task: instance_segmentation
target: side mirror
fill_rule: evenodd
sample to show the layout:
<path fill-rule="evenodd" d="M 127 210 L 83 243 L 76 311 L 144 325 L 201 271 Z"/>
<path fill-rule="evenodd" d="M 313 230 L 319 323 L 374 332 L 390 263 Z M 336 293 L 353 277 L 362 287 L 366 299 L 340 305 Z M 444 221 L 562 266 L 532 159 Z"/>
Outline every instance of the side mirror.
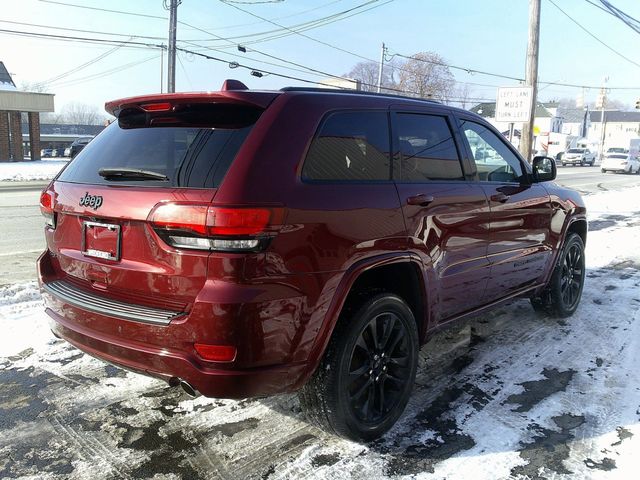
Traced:
<path fill-rule="evenodd" d="M 557 175 L 557 169 L 555 161 L 553 158 L 546 156 L 537 156 L 533 158 L 532 167 L 532 179 L 534 183 L 550 181 L 554 180 Z"/>

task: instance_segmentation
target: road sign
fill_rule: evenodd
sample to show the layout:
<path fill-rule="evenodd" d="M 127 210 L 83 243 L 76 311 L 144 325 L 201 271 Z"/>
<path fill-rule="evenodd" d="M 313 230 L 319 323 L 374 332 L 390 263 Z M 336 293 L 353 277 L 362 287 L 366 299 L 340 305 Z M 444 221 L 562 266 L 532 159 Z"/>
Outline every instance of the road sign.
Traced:
<path fill-rule="evenodd" d="M 496 106 L 496 113 L 495 120 L 498 122 L 523 123 L 528 122 L 531 109 L 532 87 L 498 87 Z"/>

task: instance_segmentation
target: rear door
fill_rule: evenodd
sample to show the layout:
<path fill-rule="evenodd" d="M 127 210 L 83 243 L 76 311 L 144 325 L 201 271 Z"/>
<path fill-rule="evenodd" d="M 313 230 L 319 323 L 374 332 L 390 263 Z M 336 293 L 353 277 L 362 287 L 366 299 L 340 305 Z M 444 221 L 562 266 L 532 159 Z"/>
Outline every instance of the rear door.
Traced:
<path fill-rule="evenodd" d="M 185 106 L 178 115 L 175 111 L 153 114 L 140 110 L 122 115 L 84 148 L 58 177 L 50 188 L 53 196 L 56 226 L 48 240 L 48 247 L 58 260 L 59 276 L 82 287 L 98 290 L 103 296 L 125 297 L 132 302 L 166 307 L 183 308 L 195 300 L 207 277 L 208 250 L 178 249 L 164 241 L 151 226 L 148 220 L 156 205 L 169 203 L 207 205 L 211 202 L 227 170 L 250 133 L 260 112 L 255 112 L 240 121 L 237 115 L 219 111 L 218 107 L 212 106 L 211 118 L 216 118 L 215 123 L 210 123 L 202 112 L 209 107 L 201 105 L 194 112 Z M 225 124 L 226 114 L 232 120 Z"/>
<path fill-rule="evenodd" d="M 499 133 L 483 122 L 473 117 L 459 115 L 460 128 L 470 157 L 475 163 L 476 172 L 474 184 L 483 189 L 489 201 L 491 217 L 488 257 L 491 264 L 491 278 L 485 296 L 485 302 L 491 302 L 541 281 L 552 250 L 550 239 L 552 210 L 549 195 L 542 184 L 531 184 L 528 179 L 528 170 L 515 150 Z"/>
<path fill-rule="evenodd" d="M 394 177 L 402 206 L 410 243 L 409 248 L 422 256 L 429 282 L 431 317 L 441 321 L 472 309 L 480 305 L 489 276 L 487 252 L 489 213 L 487 200 L 483 189 L 478 185 L 467 181 L 465 150 L 460 147 L 452 117 L 447 109 L 397 110 L 393 113 L 393 135 L 395 146 Z"/>

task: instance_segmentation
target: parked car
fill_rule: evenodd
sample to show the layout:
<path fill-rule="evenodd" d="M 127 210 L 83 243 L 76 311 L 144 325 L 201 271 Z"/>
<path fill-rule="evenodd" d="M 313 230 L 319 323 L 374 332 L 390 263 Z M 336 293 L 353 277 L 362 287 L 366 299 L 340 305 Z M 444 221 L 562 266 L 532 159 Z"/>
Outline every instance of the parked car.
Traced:
<path fill-rule="evenodd" d="M 94 139 L 43 191 L 40 204 L 45 219 L 47 248 L 38 260 L 39 281 L 55 335 L 105 361 L 179 385 L 190 394 L 240 399 L 297 391 L 308 418 L 330 431 L 358 440 L 375 439 L 391 427 L 404 410 L 414 383 L 420 346 L 445 325 L 517 297 L 529 297 L 534 309 L 561 317 L 571 316 L 579 305 L 585 274 L 586 209 L 579 193 L 553 183 L 557 170 L 551 157 L 536 157 L 531 167 L 494 127 L 478 115 L 432 101 L 361 92 L 299 88 L 271 92 L 247 90 L 239 81 L 227 81 L 220 92 L 142 96 L 108 102 L 105 109 L 118 118 Z"/>
<path fill-rule="evenodd" d="M 77 139 L 71 144 L 70 151 L 70 156 L 72 159 L 81 152 L 94 137 L 82 137 Z"/>
<path fill-rule="evenodd" d="M 65 148 L 61 147 L 59 147 L 52 150 L 52 157 L 60 157 L 60 158 L 65 156 Z"/>
<path fill-rule="evenodd" d="M 620 172 L 629 174 L 633 173 L 640 174 L 640 162 L 637 157 L 631 156 L 629 154 L 621 153 L 610 154 L 605 157 L 601 165 L 601 173 L 612 172 Z"/>
<path fill-rule="evenodd" d="M 604 155 L 606 157 L 610 155 L 617 154 L 623 154 L 628 153 L 628 149 L 621 147 L 611 147 L 606 150 L 606 151 Z"/>
<path fill-rule="evenodd" d="M 561 160 L 562 166 L 566 166 L 567 164 L 584 166 L 585 165 L 593 166 L 595 162 L 596 154 L 595 152 L 591 152 L 589 149 L 583 148 L 571 148 L 562 156 Z"/>
<path fill-rule="evenodd" d="M 41 150 L 41 157 L 44 158 L 52 157 L 53 153 L 53 149 L 49 148 L 47 148 Z"/>

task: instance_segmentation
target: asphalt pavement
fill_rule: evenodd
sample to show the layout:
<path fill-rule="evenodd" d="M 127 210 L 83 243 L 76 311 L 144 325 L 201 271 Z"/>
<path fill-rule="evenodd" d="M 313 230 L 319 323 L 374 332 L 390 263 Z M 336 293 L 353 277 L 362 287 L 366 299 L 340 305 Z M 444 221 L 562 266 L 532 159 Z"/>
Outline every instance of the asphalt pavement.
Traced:
<path fill-rule="evenodd" d="M 31 280 L 35 280 L 35 262 L 40 252 L 44 249 L 43 222 L 38 205 L 40 191 L 46 186 L 46 182 L 0 182 L 0 253 L 0 263 L 3 267 L 0 271 L 0 286 Z M 577 190 L 584 194 L 588 194 L 611 190 L 616 190 L 640 185 L 640 175 L 631 175 L 608 173 L 601 173 L 598 166 L 592 167 L 559 167 L 557 183 Z"/>
<path fill-rule="evenodd" d="M 44 221 L 39 210 L 39 201 L 40 191 L 46 185 L 40 182 L 0 182 L 0 266 L 0 287 L 6 285 L 28 281 L 36 279 L 35 266 L 35 261 L 45 247 L 44 234 Z"/>

